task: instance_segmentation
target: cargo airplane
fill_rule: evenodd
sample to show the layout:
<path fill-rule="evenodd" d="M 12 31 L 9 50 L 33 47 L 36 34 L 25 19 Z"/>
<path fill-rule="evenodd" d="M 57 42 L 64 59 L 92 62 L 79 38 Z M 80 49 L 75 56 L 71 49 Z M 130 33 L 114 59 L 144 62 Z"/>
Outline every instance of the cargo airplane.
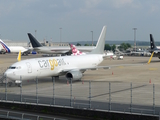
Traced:
<path fill-rule="evenodd" d="M 28 33 L 28 36 L 32 45 L 33 49 L 37 52 L 39 52 L 49 54 L 65 54 L 63 55 L 67 54 L 65 55 L 71 54 L 71 50 L 69 46 L 44 46 L 36 40 L 36 37 L 35 39 L 31 33 Z M 85 52 L 90 52 L 96 47 L 94 46 L 78 46 L 77 48 L 82 51 Z"/>
<path fill-rule="evenodd" d="M 70 56 L 49 57 L 35 58 L 23 60 L 15 63 L 11 65 L 8 69 L 4 74 L 5 76 L 16 83 L 20 83 L 24 80 L 34 79 L 37 78 L 52 77 L 56 77 L 58 78 L 60 76 L 65 75 L 66 79 L 74 81 L 76 80 L 80 80 L 82 78 L 83 74 L 86 70 L 95 70 L 99 68 L 109 69 L 111 67 L 109 66 L 98 66 L 103 60 L 104 48 L 105 44 L 106 32 L 106 26 L 104 26 L 100 35 L 95 49 L 94 49 L 89 53 L 84 55 Z M 121 65 L 112 65 L 115 66 L 123 66 Z"/>
<path fill-rule="evenodd" d="M 3 74 L 7 76 L 7 78 L 8 78 L 15 81 L 15 83 L 21 83 L 21 80 L 25 80 L 39 78 L 52 76 L 56 77 L 58 76 L 65 75 L 66 78 L 70 80 L 70 79 L 75 80 L 79 80 L 82 78 L 83 74 L 83 72 L 89 69 L 94 69 L 103 68 L 107 69 L 110 67 L 108 66 L 98 66 L 103 60 L 104 47 L 105 43 L 106 31 L 106 26 L 104 26 L 100 35 L 96 48 L 91 51 L 90 54 L 83 55 L 79 56 L 67 56 L 51 57 L 47 57 L 28 59 L 17 62 L 10 66 L 6 72 Z"/>
<path fill-rule="evenodd" d="M 22 54 L 23 55 L 28 55 L 28 54 L 30 50 L 25 48 L 21 46 L 7 46 L 0 38 L 0 44 L 2 45 L 3 49 L 2 48 L 3 52 L 8 53 L 19 53 L 20 50 Z"/>

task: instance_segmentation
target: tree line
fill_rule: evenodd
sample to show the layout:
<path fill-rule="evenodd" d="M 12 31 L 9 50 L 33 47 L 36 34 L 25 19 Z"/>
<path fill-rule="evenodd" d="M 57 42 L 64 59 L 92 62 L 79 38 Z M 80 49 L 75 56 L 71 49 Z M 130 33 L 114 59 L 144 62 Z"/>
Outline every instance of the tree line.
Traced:
<path fill-rule="evenodd" d="M 128 50 L 126 49 L 131 48 L 131 44 L 127 43 L 121 43 L 120 47 L 119 45 L 118 48 L 120 50 Z M 104 50 L 107 50 L 115 52 L 116 46 L 115 44 L 111 45 L 107 44 L 105 44 L 105 46 Z M 91 44 L 84 44 L 84 46 L 91 46 L 93 45 Z M 81 44 L 79 43 L 77 43 L 76 46 L 81 46 Z M 95 44 L 93 46 L 97 46 Z"/>

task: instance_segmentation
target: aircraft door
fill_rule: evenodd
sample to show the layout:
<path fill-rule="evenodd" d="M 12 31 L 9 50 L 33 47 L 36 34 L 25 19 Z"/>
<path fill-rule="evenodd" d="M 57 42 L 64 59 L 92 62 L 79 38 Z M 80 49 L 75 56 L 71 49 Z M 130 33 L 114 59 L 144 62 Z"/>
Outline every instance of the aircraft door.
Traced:
<path fill-rule="evenodd" d="M 32 73 L 32 68 L 30 63 L 28 61 L 26 64 L 28 69 L 28 73 Z"/>

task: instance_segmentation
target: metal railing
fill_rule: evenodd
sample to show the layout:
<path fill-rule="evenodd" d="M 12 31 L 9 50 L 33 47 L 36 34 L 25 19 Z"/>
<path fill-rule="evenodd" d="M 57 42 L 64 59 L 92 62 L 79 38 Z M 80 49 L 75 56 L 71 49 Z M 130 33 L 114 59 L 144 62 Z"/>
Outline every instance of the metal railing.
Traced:
<path fill-rule="evenodd" d="M 66 120 L 68 119 L 64 119 L 55 117 L 51 117 L 40 115 L 35 115 L 35 113 L 33 114 L 25 113 L 21 112 L 17 112 L 4 110 L 0 110 L 0 118 L 6 118 L 20 120 L 31 120 L 35 119 L 36 120 L 43 120 L 41 119 L 50 120 Z"/>
<path fill-rule="evenodd" d="M 93 110 L 99 109 L 97 110 L 116 111 L 134 113 L 154 115 L 159 115 L 160 109 L 160 85 L 155 85 L 150 83 L 150 82 L 145 84 L 143 83 L 136 83 L 112 82 L 100 81 L 96 82 L 92 81 L 86 81 L 72 82 L 72 80 L 69 82 L 61 83 L 57 83 L 53 77 L 52 79 L 52 83 L 50 80 L 49 84 L 42 83 L 40 82 L 37 77 L 34 81 L 30 81 L 31 82 L 29 86 L 28 85 L 27 86 L 28 82 L 27 80 L 25 84 L 21 76 L 21 80 L 23 81 L 23 87 L 21 81 L 20 87 L 8 87 L 6 81 L 3 87 L 0 87 L 0 100 L 4 102 L 4 101 L 8 101 L 24 103 L 29 104 L 41 104 L 53 106 L 55 105 L 62 106 L 66 106 L 78 108 L 83 108 Z"/>

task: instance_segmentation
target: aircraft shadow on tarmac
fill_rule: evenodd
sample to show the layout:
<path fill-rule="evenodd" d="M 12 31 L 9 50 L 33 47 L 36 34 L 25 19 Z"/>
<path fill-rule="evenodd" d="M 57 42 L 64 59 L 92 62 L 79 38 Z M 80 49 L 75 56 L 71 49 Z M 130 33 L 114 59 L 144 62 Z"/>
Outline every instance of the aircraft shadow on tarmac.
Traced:
<path fill-rule="evenodd" d="M 111 94 L 122 92 L 130 90 L 132 88 L 127 88 L 125 89 L 118 90 L 116 91 L 112 91 Z M 146 87 L 148 85 L 145 84 L 143 85 L 133 87 L 132 90 L 134 89 L 143 88 L 141 87 Z M 104 94 L 101 94 L 97 95 L 91 97 L 93 98 L 98 97 L 110 94 L 108 93 L 102 93 Z"/>
<path fill-rule="evenodd" d="M 153 63 L 160 62 L 160 60 L 153 60 L 149 63 Z"/>
<path fill-rule="evenodd" d="M 51 77 L 44 77 L 46 78 L 42 78 L 38 79 L 38 83 L 39 85 L 42 84 L 48 83 L 53 84 L 52 79 Z M 70 83 L 69 80 L 66 79 L 65 76 L 60 76 L 58 80 L 55 80 L 55 84 L 58 84 L 56 83 L 61 84 L 69 84 Z M 35 85 L 36 85 L 36 80 L 26 80 L 22 82 L 22 86 Z M 18 85 L 14 83 L 10 84 L 7 84 L 8 87 L 17 87 Z M 73 85 L 75 82 L 78 83 L 76 82 L 81 82 L 81 80 L 77 80 L 77 81 L 72 81 Z M 0 87 L 1 86 L 5 87 L 5 83 L 0 83 Z M 1 75 L 0 77 L 1 79 Z"/>
<path fill-rule="evenodd" d="M 148 61 L 144 60 L 145 61 L 135 63 L 136 64 L 148 64 Z M 160 60 L 151 60 L 150 64 L 151 63 L 155 63 L 160 62 Z M 133 63 L 133 64 L 134 64 L 134 63 Z"/>

